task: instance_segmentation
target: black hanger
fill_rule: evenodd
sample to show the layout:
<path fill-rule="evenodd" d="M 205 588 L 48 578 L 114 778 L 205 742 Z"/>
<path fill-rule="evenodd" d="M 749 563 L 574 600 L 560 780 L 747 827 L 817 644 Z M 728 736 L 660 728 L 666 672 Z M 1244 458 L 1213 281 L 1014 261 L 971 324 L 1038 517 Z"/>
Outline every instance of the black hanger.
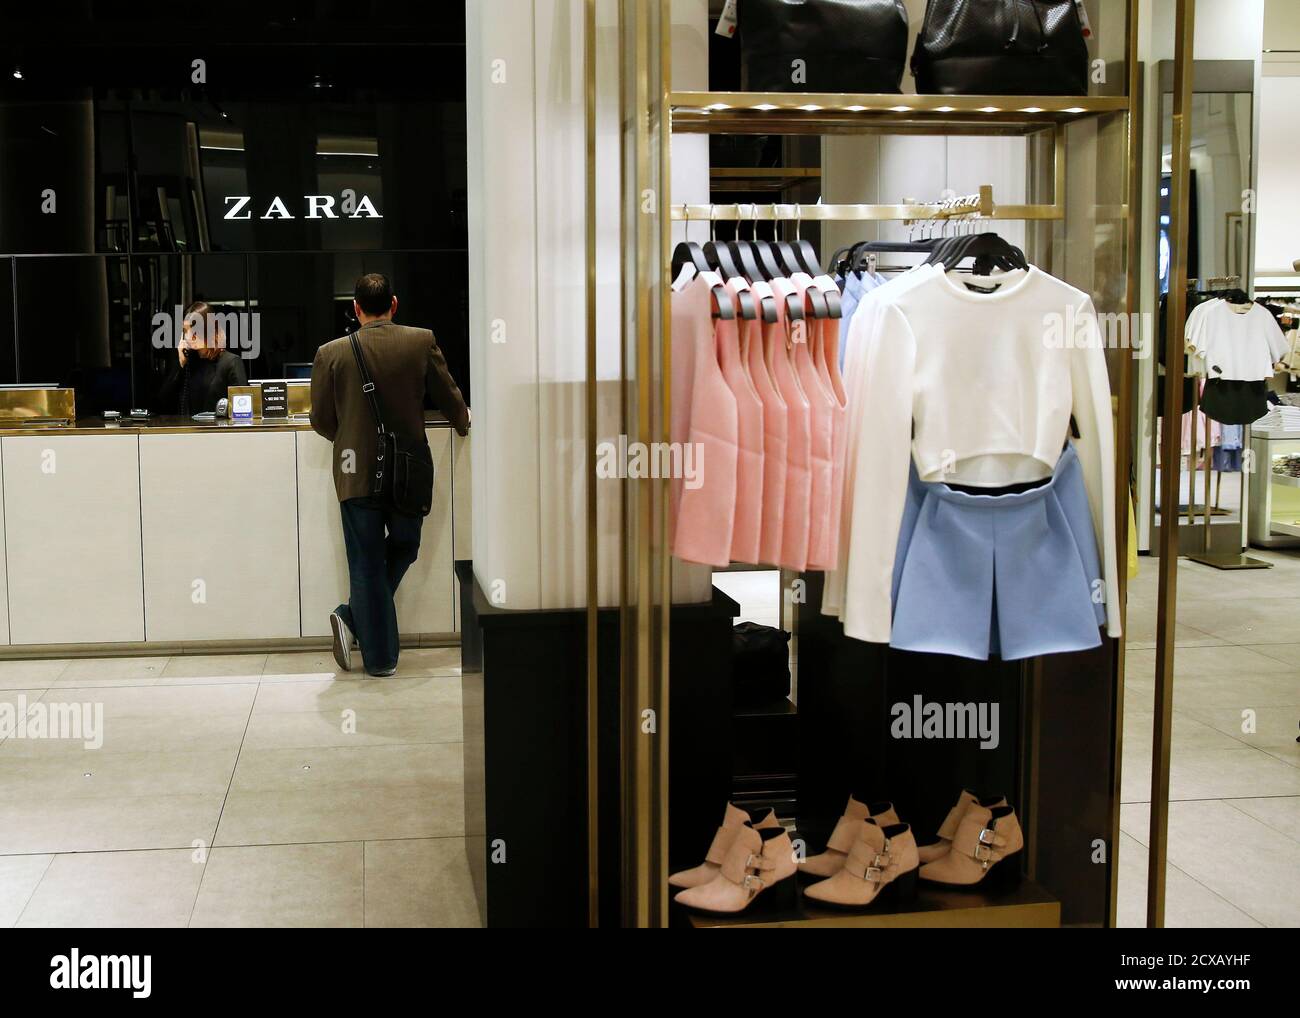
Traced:
<path fill-rule="evenodd" d="M 720 272 L 724 280 L 745 278 L 737 267 L 727 246 L 716 241 L 713 228 L 712 206 L 710 212 L 710 239 L 703 247 L 704 256 L 716 270 Z M 742 319 L 753 320 L 758 316 L 753 295 L 746 289 L 736 291 L 737 302 Z"/>
<path fill-rule="evenodd" d="M 974 271 L 978 274 L 987 274 L 996 268 L 1007 270 L 1030 268 L 1023 252 L 996 233 L 987 232 L 953 239 L 951 244 L 936 247 L 927 259 L 927 263 L 943 262 L 945 269 L 950 269 L 966 258 L 975 258 Z M 946 257 L 939 256 L 946 253 Z"/>
<path fill-rule="evenodd" d="M 688 263 L 693 265 L 698 272 L 711 271 L 712 267 L 707 259 L 703 250 L 697 242 L 683 241 L 678 243 L 674 249 L 671 262 L 672 282 L 677 279 L 683 266 Z"/>
<path fill-rule="evenodd" d="M 740 266 L 743 274 L 752 282 L 766 278 L 763 274 L 756 260 L 756 254 L 751 242 L 744 240 L 740 237 L 742 221 L 737 217 L 736 233 L 735 238 L 731 241 L 725 243 L 736 263 Z M 739 214 L 739 205 L 737 209 Z"/>

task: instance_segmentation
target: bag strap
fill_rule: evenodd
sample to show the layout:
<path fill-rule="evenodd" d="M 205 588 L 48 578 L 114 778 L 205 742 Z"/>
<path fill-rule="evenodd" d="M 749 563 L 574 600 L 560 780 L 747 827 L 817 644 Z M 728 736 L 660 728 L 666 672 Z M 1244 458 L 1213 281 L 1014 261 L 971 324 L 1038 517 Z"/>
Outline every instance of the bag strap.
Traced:
<path fill-rule="evenodd" d="M 378 431 L 381 435 L 385 433 L 385 429 L 379 407 L 375 385 L 370 375 L 359 340 L 359 335 L 355 331 L 349 334 L 349 339 L 359 371 L 362 382 L 362 391 L 366 394 Z"/>

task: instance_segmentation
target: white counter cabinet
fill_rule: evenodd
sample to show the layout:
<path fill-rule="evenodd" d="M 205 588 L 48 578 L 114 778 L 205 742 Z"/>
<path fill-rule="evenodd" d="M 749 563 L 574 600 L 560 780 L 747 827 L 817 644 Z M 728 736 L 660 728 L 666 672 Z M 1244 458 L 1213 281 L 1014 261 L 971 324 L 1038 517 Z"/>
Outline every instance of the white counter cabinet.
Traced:
<path fill-rule="evenodd" d="M 140 483 L 137 439 L 134 435 L 81 437 L 41 433 L 0 439 L 3 476 L 9 642 L 14 645 L 43 644 L 136 642 L 145 640 L 141 545 Z"/>
<path fill-rule="evenodd" d="M 328 612 L 347 597 L 347 567 L 338 506 L 330 471 L 330 444 L 302 426 L 290 424 L 246 429 L 128 431 L 113 434 L 79 426 L 80 433 L 33 432 L 0 436 L 0 647 L 22 655 L 27 646 L 124 644 L 201 645 L 206 649 L 275 644 L 329 636 Z M 453 554 L 469 551 L 469 444 L 443 425 L 427 429 L 436 469 L 434 508 L 423 524 L 420 556 L 405 576 L 396 602 L 403 637 L 452 638 L 458 629 Z"/>
<path fill-rule="evenodd" d="M 231 434 L 140 435 L 141 528 L 143 532 L 146 640 L 166 641 L 296 638 L 301 635 L 298 607 L 297 511 L 295 434 L 286 432 Z"/>

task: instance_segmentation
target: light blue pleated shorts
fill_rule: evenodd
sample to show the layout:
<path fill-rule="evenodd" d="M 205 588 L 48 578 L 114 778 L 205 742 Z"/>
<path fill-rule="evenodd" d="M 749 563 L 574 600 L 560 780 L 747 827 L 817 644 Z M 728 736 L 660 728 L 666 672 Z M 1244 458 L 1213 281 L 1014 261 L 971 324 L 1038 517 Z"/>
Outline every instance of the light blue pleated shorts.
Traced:
<path fill-rule="evenodd" d="M 913 466 L 895 560 L 891 646 L 905 650 L 947 654 L 982 660 L 994 655 L 1009 660 L 1098 647 L 1105 622 L 1104 586 L 1090 510 L 1079 461 L 1072 445 L 1067 444 L 1050 479 L 1026 492 L 977 496 L 939 482 L 921 482 Z"/>

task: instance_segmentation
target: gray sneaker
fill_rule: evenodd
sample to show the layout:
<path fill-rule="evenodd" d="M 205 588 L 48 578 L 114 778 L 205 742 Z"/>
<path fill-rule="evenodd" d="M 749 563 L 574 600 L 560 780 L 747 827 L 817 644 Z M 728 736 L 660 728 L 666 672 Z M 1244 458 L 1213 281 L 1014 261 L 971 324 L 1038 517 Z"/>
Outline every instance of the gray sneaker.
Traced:
<path fill-rule="evenodd" d="M 341 616 L 338 612 L 330 612 L 330 625 L 332 636 L 332 645 L 333 655 L 340 669 L 346 672 L 351 671 L 351 649 L 353 634 Z"/>
<path fill-rule="evenodd" d="M 393 676 L 396 672 L 398 668 L 394 667 L 389 669 L 370 672 L 366 673 L 374 677 L 388 677 Z"/>

